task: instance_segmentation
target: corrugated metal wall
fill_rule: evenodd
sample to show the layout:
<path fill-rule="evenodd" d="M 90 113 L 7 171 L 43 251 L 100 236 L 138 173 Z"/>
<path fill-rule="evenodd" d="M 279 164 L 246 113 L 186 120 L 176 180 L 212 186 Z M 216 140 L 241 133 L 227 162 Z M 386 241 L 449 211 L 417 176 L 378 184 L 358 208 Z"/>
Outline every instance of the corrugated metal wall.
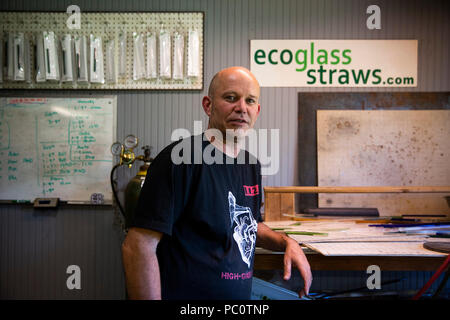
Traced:
<path fill-rule="evenodd" d="M 119 141 L 132 132 L 139 137 L 142 145 L 152 145 L 154 155 L 170 142 L 171 132 L 177 128 L 186 128 L 192 131 L 194 120 L 202 120 L 205 128 L 207 122 L 200 105 L 201 99 L 212 76 L 221 68 L 233 65 L 249 66 L 249 39 L 419 39 L 419 77 L 417 89 L 396 89 L 396 91 L 446 91 L 450 90 L 449 61 L 450 51 L 448 35 L 450 6 L 448 1 L 375 1 L 381 8 L 382 30 L 370 30 L 366 29 L 366 9 L 373 1 L 348 0 L 344 1 L 258 0 L 164 0 L 154 1 L 134 0 L 93 1 L 79 0 L 75 3 L 84 11 L 205 11 L 205 58 L 204 62 L 205 90 L 201 92 L 110 92 L 118 95 L 118 114 L 117 133 Z M 29 208 L 1 205 L 0 210 L 0 298 L 124 298 L 123 277 L 119 251 L 121 236 L 113 225 L 113 210 L 90 208 L 60 209 L 54 212 L 36 212 Z M 279 174 L 263 178 L 263 185 L 292 185 L 297 183 L 298 146 L 297 135 L 298 102 L 296 93 L 307 90 L 302 88 L 263 88 L 261 98 L 262 112 L 256 128 L 280 129 L 281 146 Z M 65 11 L 72 1 L 48 0 L 12 1 L 0 1 L 0 10 L 49 11 Z M 66 269 L 69 264 L 78 264 L 82 270 L 82 290 L 77 292 L 67 290 L 65 285 Z M 124 171 L 120 175 L 123 186 L 136 170 Z M 308 89 L 308 91 L 368 91 L 364 89 Z M 393 91 L 387 88 L 379 91 Z"/>

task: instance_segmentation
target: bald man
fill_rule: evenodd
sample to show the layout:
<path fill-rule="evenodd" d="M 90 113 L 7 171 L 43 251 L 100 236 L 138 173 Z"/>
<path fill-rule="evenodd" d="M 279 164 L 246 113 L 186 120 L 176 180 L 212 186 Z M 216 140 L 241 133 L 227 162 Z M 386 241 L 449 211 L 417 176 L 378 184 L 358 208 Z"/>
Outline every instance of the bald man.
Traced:
<path fill-rule="evenodd" d="M 260 90 L 258 82 L 248 69 L 240 67 L 231 67 L 218 72 L 212 79 L 207 96 L 202 99 L 203 109 L 209 118 L 208 129 L 200 136 L 187 138 L 173 143 L 160 152 L 152 163 L 143 186 L 133 222 L 122 247 L 128 295 L 132 299 L 250 299 L 252 282 L 254 251 L 256 246 L 278 251 L 284 251 L 284 280 L 290 279 L 292 265 L 298 269 L 304 281 L 304 287 L 299 293 L 300 297 L 308 294 L 312 279 L 310 267 L 304 254 L 298 243 L 284 234 L 274 232 L 262 222 L 260 211 L 261 201 L 261 166 L 247 151 L 240 148 L 242 139 L 254 125 L 261 110 L 259 102 Z M 195 148 L 197 138 L 201 139 L 201 150 L 195 150 L 187 158 L 192 157 L 196 151 L 206 154 L 212 153 L 216 162 L 204 161 L 199 165 L 192 162 L 174 163 L 174 150 L 182 144 Z"/>

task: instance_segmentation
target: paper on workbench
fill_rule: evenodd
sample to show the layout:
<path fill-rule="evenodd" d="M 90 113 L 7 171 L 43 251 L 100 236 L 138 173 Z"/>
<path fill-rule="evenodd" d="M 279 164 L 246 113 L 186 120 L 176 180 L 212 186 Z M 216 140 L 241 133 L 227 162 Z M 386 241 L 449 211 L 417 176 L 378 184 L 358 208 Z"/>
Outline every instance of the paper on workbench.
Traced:
<path fill-rule="evenodd" d="M 304 245 L 326 256 L 413 256 L 420 257 L 424 256 L 431 257 L 436 256 L 434 257 L 446 256 L 446 254 L 433 251 L 423 248 L 423 241 L 415 242 L 410 241 L 408 242 L 347 242 L 309 243 L 304 243 Z"/>
<path fill-rule="evenodd" d="M 380 237 L 383 236 L 383 230 L 378 228 L 368 227 L 368 224 L 357 224 L 354 219 L 321 219 L 317 220 L 309 221 L 280 221 L 266 222 L 265 224 L 272 228 L 284 232 L 300 231 L 326 233 L 328 235 L 294 235 L 290 234 L 289 236 L 300 242 L 311 241 L 316 240 L 320 241 L 325 240 L 355 238 Z M 296 224 L 300 222 L 300 226 Z"/>
<path fill-rule="evenodd" d="M 318 232 L 327 234 L 326 236 L 322 235 L 299 235 L 289 234 L 289 236 L 299 242 L 311 249 L 328 256 L 444 256 L 444 254 L 428 250 L 423 248 L 424 241 L 441 241 L 444 239 L 429 238 L 425 235 L 386 234 L 384 228 L 369 227 L 369 223 L 356 223 L 354 219 L 321 219 L 310 221 L 283 221 L 265 222 L 270 228 L 274 228 L 283 232 L 295 231 Z M 450 241 L 450 238 L 443 241 Z"/>

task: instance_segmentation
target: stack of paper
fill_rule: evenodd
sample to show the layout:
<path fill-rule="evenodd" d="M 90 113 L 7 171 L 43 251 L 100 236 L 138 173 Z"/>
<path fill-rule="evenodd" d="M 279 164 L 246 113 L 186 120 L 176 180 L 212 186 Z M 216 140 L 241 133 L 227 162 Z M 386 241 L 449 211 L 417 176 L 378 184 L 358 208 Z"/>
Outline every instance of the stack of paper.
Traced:
<path fill-rule="evenodd" d="M 374 222 L 362 223 L 355 223 L 356 219 L 340 218 L 334 218 L 332 219 L 305 219 L 305 221 L 281 221 L 265 222 L 269 227 L 276 231 L 284 232 L 303 245 L 324 255 L 331 256 L 439 256 L 445 256 L 445 254 L 433 251 L 423 248 L 424 241 L 446 241 L 450 242 L 450 238 L 431 238 L 426 235 L 408 235 L 401 233 L 388 233 L 382 228 L 368 226 Z"/>

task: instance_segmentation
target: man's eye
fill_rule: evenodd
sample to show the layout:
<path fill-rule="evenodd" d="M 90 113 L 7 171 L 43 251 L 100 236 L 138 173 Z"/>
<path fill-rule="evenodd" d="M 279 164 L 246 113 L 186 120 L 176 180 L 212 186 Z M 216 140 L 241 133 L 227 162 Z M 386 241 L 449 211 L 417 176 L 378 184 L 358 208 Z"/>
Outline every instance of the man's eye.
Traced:
<path fill-rule="evenodd" d="M 254 104 L 256 101 L 257 100 L 251 99 L 247 99 L 247 103 L 250 104 Z"/>
<path fill-rule="evenodd" d="M 236 97 L 234 96 L 227 96 L 224 98 L 228 101 L 230 101 L 234 102 L 236 99 Z"/>

